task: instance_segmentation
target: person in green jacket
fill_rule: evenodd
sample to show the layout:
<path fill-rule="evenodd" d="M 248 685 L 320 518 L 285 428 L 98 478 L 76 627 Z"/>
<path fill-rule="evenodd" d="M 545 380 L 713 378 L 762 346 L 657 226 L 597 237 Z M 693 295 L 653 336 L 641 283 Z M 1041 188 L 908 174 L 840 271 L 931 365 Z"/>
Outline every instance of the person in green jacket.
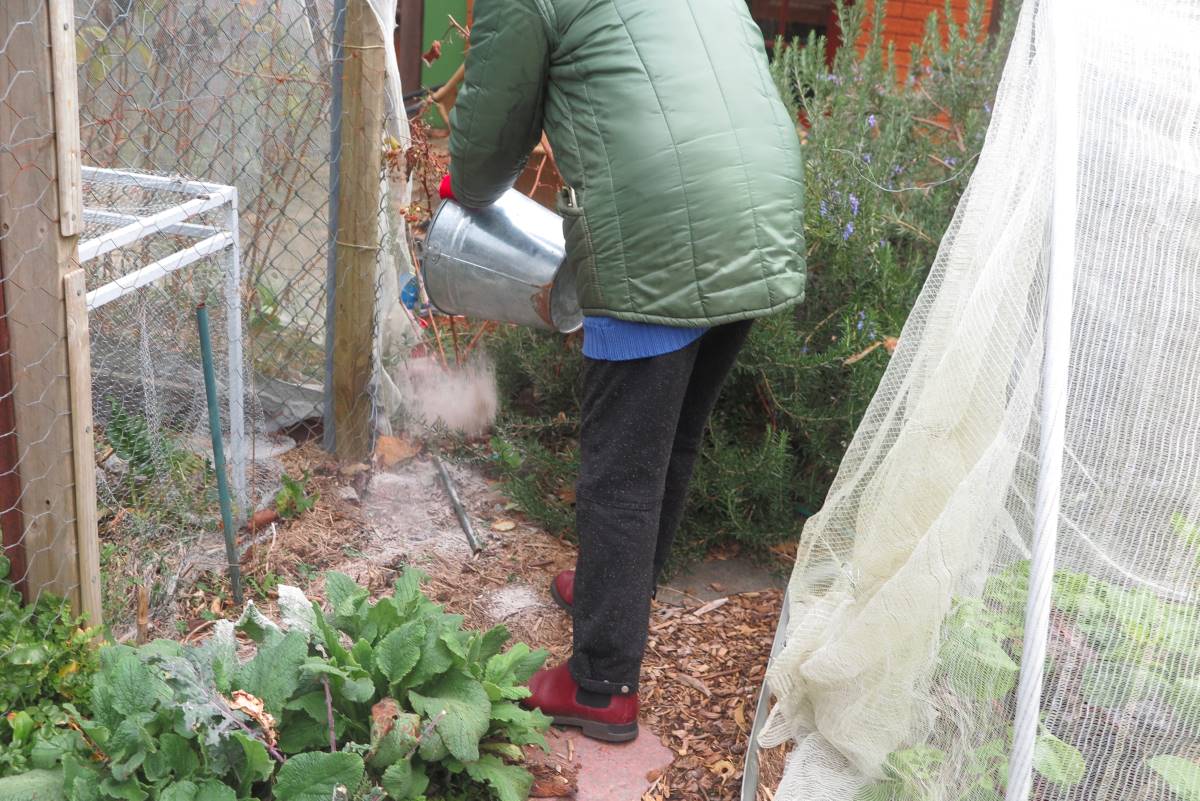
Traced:
<path fill-rule="evenodd" d="M 544 129 L 567 187 L 560 196 L 568 264 L 575 272 L 584 321 L 581 456 L 576 505 L 579 554 L 576 569 L 556 576 L 550 592 L 574 616 L 573 654 L 567 662 L 534 675 L 526 704 L 599 740 L 620 741 L 637 737 L 638 681 L 653 594 L 684 511 L 691 474 L 709 416 L 754 320 L 800 303 L 804 293 L 803 167 L 796 129 L 770 77 L 762 34 L 742 0 L 477 0 L 463 85 L 451 118 L 451 170 L 441 194 L 472 208 L 489 205 L 512 187 Z"/>

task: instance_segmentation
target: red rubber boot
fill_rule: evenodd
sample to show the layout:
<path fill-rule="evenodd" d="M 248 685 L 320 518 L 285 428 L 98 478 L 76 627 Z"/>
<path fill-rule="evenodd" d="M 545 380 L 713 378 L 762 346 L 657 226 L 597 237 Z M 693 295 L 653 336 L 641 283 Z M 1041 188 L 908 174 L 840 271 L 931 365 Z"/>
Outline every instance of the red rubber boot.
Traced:
<path fill-rule="evenodd" d="M 600 741 L 617 743 L 631 741 L 639 734 L 637 720 L 639 705 L 637 693 L 607 696 L 607 706 L 599 707 L 579 703 L 580 688 L 568 670 L 567 663 L 557 667 L 538 671 L 529 681 L 530 697 L 521 701 L 521 705 L 527 708 L 536 708 L 552 719 L 554 725 L 580 727 L 584 736 Z M 594 697 L 599 694 L 588 694 Z"/>
<path fill-rule="evenodd" d="M 557 605 L 569 613 L 573 612 L 575 570 L 564 570 L 555 576 L 550 586 L 550 594 Z"/>

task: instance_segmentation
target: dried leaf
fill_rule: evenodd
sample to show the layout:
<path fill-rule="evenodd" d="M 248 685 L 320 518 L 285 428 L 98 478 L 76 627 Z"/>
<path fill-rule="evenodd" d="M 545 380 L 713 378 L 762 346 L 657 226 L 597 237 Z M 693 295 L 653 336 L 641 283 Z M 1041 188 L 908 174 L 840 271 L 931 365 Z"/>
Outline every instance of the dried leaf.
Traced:
<path fill-rule="evenodd" d="M 498 532 L 505 532 L 513 530 L 516 526 L 515 522 L 509 519 L 498 519 L 492 523 L 492 529 Z"/>
<path fill-rule="evenodd" d="M 232 694 L 229 704 L 231 710 L 242 712 L 257 723 L 269 746 L 274 747 L 277 741 L 274 717 L 266 711 L 264 701 L 251 694 L 241 690 L 236 690 Z"/>
<path fill-rule="evenodd" d="M 407 438 L 388 436 L 380 436 L 377 441 L 374 454 L 375 463 L 378 467 L 386 469 L 416 456 L 421 450 L 420 444 Z"/>

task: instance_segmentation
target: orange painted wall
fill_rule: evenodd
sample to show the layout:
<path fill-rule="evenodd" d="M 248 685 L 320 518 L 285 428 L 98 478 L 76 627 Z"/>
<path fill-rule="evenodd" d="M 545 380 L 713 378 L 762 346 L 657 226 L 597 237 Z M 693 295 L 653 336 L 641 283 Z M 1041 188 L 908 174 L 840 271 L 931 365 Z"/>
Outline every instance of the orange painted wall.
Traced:
<path fill-rule="evenodd" d="M 940 22 L 945 14 L 945 0 L 886 0 L 886 14 L 884 24 L 884 30 L 887 40 L 895 43 L 897 64 L 901 72 L 906 74 L 911 61 L 910 47 L 919 43 L 923 37 L 926 21 L 932 12 L 937 12 Z M 951 8 L 956 23 L 963 24 L 966 20 L 969 0 L 951 0 Z M 989 3 L 985 10 L 983 27 L 986 32 L 988 27 L 993 4 Z"/>

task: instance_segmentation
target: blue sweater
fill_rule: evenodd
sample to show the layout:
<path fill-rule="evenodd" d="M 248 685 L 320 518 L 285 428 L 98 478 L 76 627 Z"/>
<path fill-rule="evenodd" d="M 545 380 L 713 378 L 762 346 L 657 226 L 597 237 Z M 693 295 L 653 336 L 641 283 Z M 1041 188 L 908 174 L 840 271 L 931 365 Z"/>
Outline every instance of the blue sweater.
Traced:
<path fill-rule="evenodd" d="M 653 357 L 676 351 L 686 347 L 701 337 L 709 329 L 703 328 L 687 328 L 628 321 L 605 317 L 585 317 L 583 325 L 584 338 L 583 355 L 593 360 L 622 361 Z"/>

